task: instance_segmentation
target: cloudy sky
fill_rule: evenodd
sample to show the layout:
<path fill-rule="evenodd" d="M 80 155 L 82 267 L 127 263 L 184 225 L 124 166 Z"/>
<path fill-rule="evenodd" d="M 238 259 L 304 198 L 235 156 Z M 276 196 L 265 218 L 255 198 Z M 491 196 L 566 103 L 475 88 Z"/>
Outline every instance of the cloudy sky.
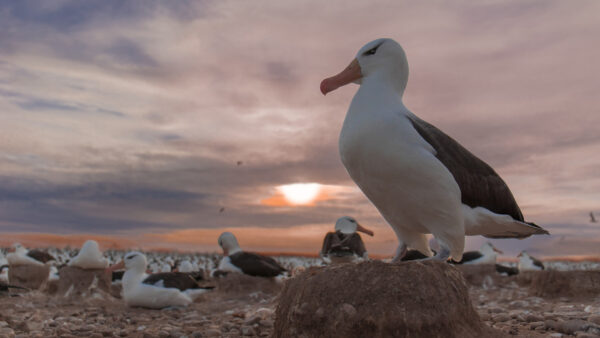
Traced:
<path fill-rule="evenodd" d="M 4 244 L 17 240 L 46 243 L 96 236 L 114 244 L 215 251 L 217 235 L 226 228 L 237 233 L 243 247 L 259 251 L 318 252 L 322 238 L 339 216 L 351 215 L 376 231 L 376 237 L 365 239 L 371 253 L 392 254 L 397 239 L 370 203 L 354 185 L 339 160 L 337 141 L 344 115 L 357 86 L 346 86 L 324 97 L 319 93 L 319 81 L 342 70 L 363 44 L 380 37 L 392 37 L 404 46 L 411 71 L 404 102 L 415 114 L 441 128 L 495 168 L 510 186 L 527 219 L 548 228 L 554 235 L 525 240 L 501 240 L 494 243 L 512 256 L 523 248 L 540 255 L 600 254 L 600 223 L 589 223 L 590 210 L 600 219 L 600 43 L 600 1 L 436 1 L 422 2 L 304 1 L 300 2 L 264 1 L 0 1 L 0 236 Z M 301 205 L 293 202 L 281 186 L 297 183 L 321 184 L 315 199 Z M 484 239 L 470 237 L 467 248 L 477 248 Z"/>

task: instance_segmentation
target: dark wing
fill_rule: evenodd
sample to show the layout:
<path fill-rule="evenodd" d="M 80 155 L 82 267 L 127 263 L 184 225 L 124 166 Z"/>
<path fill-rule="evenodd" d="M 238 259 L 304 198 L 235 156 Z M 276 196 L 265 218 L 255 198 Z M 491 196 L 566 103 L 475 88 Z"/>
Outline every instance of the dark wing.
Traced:
<path fill-rule="evenodd" d="M 321 252 L 322 255 L 326 255 L 328 254 L 330 250 L 334 240 L 335 232 L 328 232 L 324 238 L 322 247 Z"/>
<path fill-rule="evenodd" d="M 163 273 L 157 273 L 149 275 L 142 283 L 154 285 L 162 280 L 164 288 L 176 288 L 182 291 L 189 289 L 196 289 L 200 287 L 195 280 L 191 276 L 186 273 L 176 272 L 167 272 Z"/>
<path fill-rule="evenodd" d="M 498 264 L 495 264 L 496 271 L 499 273 L 505 273 L 509 275 L 510 276 L 518 274 L 519 272 L 518 268 L 514 267 L 509 267 Z"/>
<path fill-rule="evenodd" d="M 34 259 L 43 263 L 45 263 L 52 260 L 56 259 L 51 255 L 46 252 L 39 250 L 34 250 L 36 249 L 32 250 L 29 250 L 27 254 L 27 256 L 28 256 Z"/>
<path fill-rule="evenodd" d="M 25 290 L 29 290 L 29 289 L 24 287 L 12 285 L 1 282 L 0 283 L 0 291 L 9 291 L 10 288 L 17 289 Z"/>
<path fill-rule="evenodd" d="M 410 251 L 409 249 L 401 260 L 402 261 L 408 261 L 422 259 L 428 258 L 429 257 L 417 250 L 413 250 L 411 249 Z"/>
<path fill-rule="evenodd" d="M 545 268 L 542 262 L 539 260 L 533 257 L 531 257 L 532 260 L 534 265 L 540 267 L 543 271 Z"/>
<path fill-rule="evenodd" d="M 125 272 L 124 270 L 119 270 L 121 271 L 113 271 L 112 273 L 111 280 L 114 281 L 118 280 L 122 280 L 123 276 Z"/>
<path fill-rule="evenodd" d="M 229 256 L 231 263 L 241 269 L 243 273 L 253 276 L 270 277 L 274 277 L 287 270 L 282 267 L 272 258 L 253 253 L 242 251 Z"/>
<path fill-rule="evenodd" d="M 462 258 L 459 262 L 452 260 L 451 263 L 456 264 L 463 264 L 467 262 L 475 260 L 479 258 L 483 257 L 483 253 L 482 255 L 481 252 L 477 251 L 466 251 L 468 252 L 464 252 Z"/>
<path fill-rule="evenodd" d="M 1 266 L 0 267 L 0 274 L 6 267 L 8 270 L 9 266 L 10 265 L 3 265 Z"/>
<path fill-rule="evenodd" d="M 483 207 L 497 214 L 506 214 L 518 221 L 524 222 L 523 215 L 507 185 L 491 167 L 466 149 L 453 139 L 434 126 L 414 116 L 408 117 L 416 131 L 436 150 L 436 156 L 449 170 L 460 187 L 462 203 L 472 207 Z"/>

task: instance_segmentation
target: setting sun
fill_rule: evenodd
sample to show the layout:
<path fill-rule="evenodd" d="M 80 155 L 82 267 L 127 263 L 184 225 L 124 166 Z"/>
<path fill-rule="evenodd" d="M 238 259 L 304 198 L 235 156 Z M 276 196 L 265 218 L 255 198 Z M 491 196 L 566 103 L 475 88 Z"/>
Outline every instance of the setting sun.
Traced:
<path fill-rule="evenodd" d="M 286 200 L 293 204 L 307 204 L 313 201 L 318 195 L 321 189 L 321 185 L 317 183 L 297 183 L 295 184 L 283 185 L 278 187 L 278 188 L 284 196 Z"/>

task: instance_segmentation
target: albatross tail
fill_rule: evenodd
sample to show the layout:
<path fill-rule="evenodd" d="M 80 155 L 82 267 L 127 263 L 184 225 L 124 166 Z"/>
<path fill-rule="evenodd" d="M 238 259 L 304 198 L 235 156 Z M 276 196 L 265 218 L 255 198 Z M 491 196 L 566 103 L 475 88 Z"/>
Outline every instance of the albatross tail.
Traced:
<path fill-rule="evenodd" d="M 485 208 L 480 207 L 472 208 L 463 204 L 463 213 L 465 216 L 465 235 L 481 235 L 490 238 L 526 238 L 532 235 L 549 234 L 549 232 L 534 223 L 526 222 L 522 222 L 514 219 L 508 215 L 503 215 L 494 213 Z"/>

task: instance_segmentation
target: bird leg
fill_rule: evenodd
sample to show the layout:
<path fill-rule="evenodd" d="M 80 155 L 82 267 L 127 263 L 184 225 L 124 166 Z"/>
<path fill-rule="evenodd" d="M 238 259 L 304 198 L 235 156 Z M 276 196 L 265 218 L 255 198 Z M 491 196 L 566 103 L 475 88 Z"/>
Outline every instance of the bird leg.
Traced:
<path fill-rule="evenodd" d="M 444 246 L 440 244 L 440 249 L 434 256 L 421 259 L 417 259 L 418 261 L 433 260 L 437 260 L 443 262 L 447 261 L 450 255 L 450 250 Z"/>
<path fill-rule="evenodd" d="M 407 247 L 406 244 L 402 243 L 398 246 L 393 259 L 392 259 L 391 263 L 395 263 L 400 262 L 405 255 L 407 251 Z"/>

